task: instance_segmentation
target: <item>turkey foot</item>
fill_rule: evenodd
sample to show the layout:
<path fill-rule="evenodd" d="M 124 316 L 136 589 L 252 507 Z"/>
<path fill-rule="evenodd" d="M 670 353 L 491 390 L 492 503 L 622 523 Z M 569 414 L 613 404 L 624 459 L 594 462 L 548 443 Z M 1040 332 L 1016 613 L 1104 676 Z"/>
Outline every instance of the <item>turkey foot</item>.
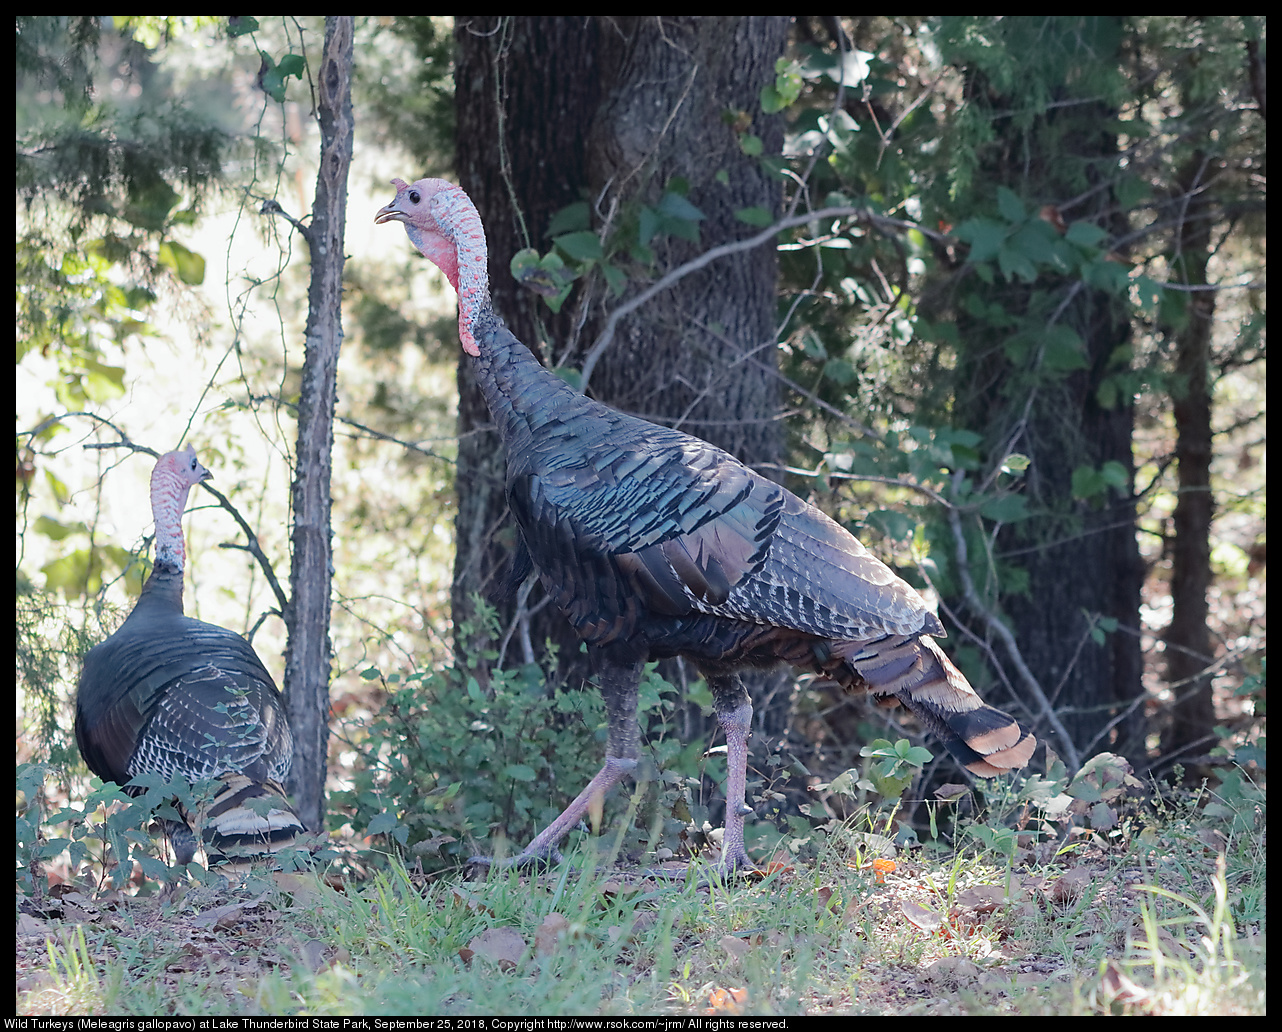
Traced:
<path fill-rule="evenodd" d="M 490 857 L 474 856 L 469 858 L 468 864 L 474 866 L 508 868 L 512 867 L 542 869 L 563 862 L 564 858 L 556 844 L 592 810 L 599 814 L 602 801 L 609 790 L 634 772 L 637 765 L 637 759 L 623 759 L 607 754 L 605 765 L 582 791 L 550 825 L 537 835 L 521 853 L 499 862 Z"/>

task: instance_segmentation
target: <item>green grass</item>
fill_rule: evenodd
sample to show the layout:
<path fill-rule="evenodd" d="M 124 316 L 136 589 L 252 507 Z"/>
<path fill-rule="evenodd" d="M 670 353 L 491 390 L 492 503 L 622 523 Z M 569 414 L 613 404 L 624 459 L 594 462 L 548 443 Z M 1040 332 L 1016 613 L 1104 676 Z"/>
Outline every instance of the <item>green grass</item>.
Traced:
<path fill-rule="evenodd" d="M 327 883 L 315 874 L 257 875 L 235 890 L 191 887 L 173 903 L 120 894 L 66 897 L 61 919 L 24 916 L 18 936 L 18 1011 L 22 1014 L 401 1014 L 510 1015 L 701 1013 L 1036 1014 L 1263 1014 L 1266 915 L 1263 793 L 1242 788 L 1218 797 L 1204 792 L 1159 802 L 1124 792 L 1098 767 L 1054 788 L 1055 805 L 1032 811 L 1013 836 L 996 823 L 972 823 L 955 851 L 935 844 L 899 851 L 883 883 L 871 868 L 871 817 L 830 836 L 819 856 L 751 884 L 705 886 L 652 880 L 633 870 L 596 872 L 597 857 L 580 848 L 569 863 L 537 877 L 497 871 L 488 881 L 464 881 L 458 872 L 423 877 L 394 861 L 366 876 Z M 1066 792 L 1094 798 L 1089 816 L 1055 816 Z"/>

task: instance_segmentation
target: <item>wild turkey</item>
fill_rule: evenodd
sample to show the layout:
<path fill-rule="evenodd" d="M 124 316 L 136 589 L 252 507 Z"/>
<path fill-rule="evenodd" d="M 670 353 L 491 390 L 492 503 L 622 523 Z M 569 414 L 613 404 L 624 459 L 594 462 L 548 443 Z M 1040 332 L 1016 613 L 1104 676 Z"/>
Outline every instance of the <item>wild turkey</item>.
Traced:
<path fill-rule="evenodd" d="M 75 730 L 78 746 L 90 770 L 104 780 L 124 785 L 137 775 L 154 772 L 167 780 L 177 772 L 190 782 L 219 779 L 214 800 L 200 813 L 183 813 L 186 822 L 162 822 L 180 865 L 192 861 L 202 831 L 210 863 L 239 862 L 291 846 L 303 827 L 280 786 L 291 765 L 293 742 L 278 690 L 250 644 L 239 633 L 183 616 L 183 575 L 185 551 L 181 522 L 190 487 L 212 477 L 190 447 L 161 456 L 152 473 L 150 491 L 156 539 L 155 565 L 132 611 L 118 631 L 86 653 L 77 696 Z"/>
<path fill-rule="evenodd" d="M 694 437 L 620 413 L 581 395 L 545 368 L 507 329 L 490 305 L 485 234 L 475 207 L 461 189 L 440 179 L 396 180 L 397 197 L 377 213 L 375 222 L 401 221 L 416 248 L 441 269 L 459 294 L 459 334 L 507 452 L 506 494 L 521 534 L 518 568 L 532 560 L 544 586 L 588 647 L 606 702 L 609 725 L 605 765 L 578 797 L 514 861 L 558 859 L 557 843 L 587 812 L 589 804 L 635 769 L 638 744 L 636 709 L 639 678 L 646 660 L 681 655 L 692 659 L 708 681 L 728 749 L 727 811 L 720 866 L 729 871 L 752 867 L 743 843 L 747 746 L 753 708 L 735 668 L 783 661 L 820 673 L 850 690 L 867 690 L 884 702 L 904 704 L 973 773 L 988 777 L 1026 764 L 1036 740 L 1010 716 L 985 704 L 931 638 L 946 633 L 919 595 L 832 519 L 723 451 Z"/>

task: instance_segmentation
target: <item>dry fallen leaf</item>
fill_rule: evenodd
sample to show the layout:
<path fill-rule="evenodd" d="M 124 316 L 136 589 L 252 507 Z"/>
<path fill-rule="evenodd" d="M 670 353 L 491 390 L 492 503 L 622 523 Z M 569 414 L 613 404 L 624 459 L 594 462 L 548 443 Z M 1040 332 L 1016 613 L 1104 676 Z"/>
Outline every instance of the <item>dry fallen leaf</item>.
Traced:
<path fill-rule="evenodd" d="M 1070 902 L 1080 897 L 1090 882 L 1092 876 L 1087 868 L 1076 868 L 1068 871 L 1049 885 L 1046 893 L 1052 902 L 1061 903 Z"/>
<path fill-rule="evenodd" d="M 272 879 L 277 888 L 293 896 L 295 902 L 304 905 L 320 901 L 321 897 L 319 890 L 320 883 L 315 875 L 292 872 L 272 871 Z"/>
<path fill-rule="evenodd" d="M 1120 970 L 1111 958 L 1107 963 L 1101 978 L 1101 988 L 1106 997 L 1111 1001 L 1132 1005 L 1147 1003 L 1149 996 L 1147 991 L 1132 980 Z"/>
<path fill-rule="evenodd" d="M 751 949 L 750 944 L 738 936 L 730 935 L 725 935 L 719 941 L 719 945 L 729 954 L 732 959 L 738 960 L 743 958 Z"/>
<path fill-rule="evenodd" d="M 977 978 L 980 972 L 979 967 L 966 957 L 943 957 L 927 965 L 923 973 L 925 980 L 931 982 L 963 980 L 971 980 Z"/>
<path fill-rule="evenodd" d="M 711 992 L 709 999 L 709 1008 L 704 1012 L 710 1014 L 723 1013 L 738 1014 L 743 1012 L 747 1002 L 747 993 L 745 988 L 733 988 L 727 989 L 718 987 Z"/>
<path fill-rule="evenodd" d="M 566 918 L 556 913 L 550 913 L 543 920 L 535 933 L 535 948 L 538 955 L 545 956 L 555 952 L 559 941 L 568 932 L 570 924 Z"/>
<path fill-rule="evenodd" d="M 46 922 L 30 916 L 26 914 L 20 914 L 18 918 L 17 930 L 18 934 L 42 934 L 47 930 L 48 926 Z"/>
<path fill-rule="evenodd" d="M 244 904 L 236 903 L 212 908 L 190 918 L 189 923 L 197 928 L 206 927 L 232 928 L 242 920 L 244 908 Z"/>
<path fill-rule="evenodd" d="M 838 897 L 835 896 L 834 889 L 830 886 L 821 886 L 816 889 L 816 894 L 821 910 L 831 909 L 837 901 Z"/>
<path fill-rule="evenodd" d="M 513 970 L 525 952 L 527 945 L 519 933 L 512 927 L 490 928 L 474 938 L 469 942 L 468 947 L 473 954 L 499 966 L 501 970 L 508 971 Z"/>
<path fill-rule="evenodd" d="M 908 900 L 904 900 L 901 904 L 902 911 L 910 923 L 922 930 L 932 934 L 938 931 L 941 927 L 943 920 L 941 915 Z"/>
<path fill-rule="evenodd" d="M 299 951 L 299 957 L 310 972 L 314 974 L 318 973 L 327 966 L 325 962 L 324 955 L 327 948 L 325 943 L 317 939 L 310 939 L 302 945 Z"/>
<path fill-rule="evenodd" d="M 958 893 L 956 899 L 959 904 L 973 909 L 978 913 L 985 914 L 993 912 L 1006 901 L 1006 895 L 1001 886 L 989 885 L 978 885 L 963 890 Z"/>

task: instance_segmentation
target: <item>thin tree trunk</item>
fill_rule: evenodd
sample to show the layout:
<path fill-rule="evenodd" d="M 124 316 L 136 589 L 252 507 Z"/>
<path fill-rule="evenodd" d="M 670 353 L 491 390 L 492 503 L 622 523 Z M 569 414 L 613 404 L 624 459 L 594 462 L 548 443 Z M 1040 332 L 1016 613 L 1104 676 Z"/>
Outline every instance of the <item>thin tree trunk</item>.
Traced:
<path fill-rule="evenodd" d="M 1173 529 L 1171 589 L 1173 607 L 1172 620 L 1166 632 L 1168 678 L 1175 694 L 1171 735 L 1161 744 L 1164 755 L 1213 743 L 1214 710 L 1210 677 L 1203 673 L 1214 657 L 1208 623 L 1208 592 L 1211 584 L 1210 539 L 1214 505 L 1210 482 L 1212 451 L 1211 398 L 1208 382 L 1212 323 L 1217 299 L 1213 290 L 1189 294 L 1188 323 L 1177 335 L 1176 386 L 1172 397 L 1177 436 L 1178 500 L 1172 517 Z M 1197 179 L 1206 155 L 1199 151 L 1192 156 L 1179 178 L 1180 195 L 1189 199 L 1179 236 L 1180 256 L 1176 267 L 1186 285 L 1205 285 L 1210 246 L 1212 198 Z"/>
<path fill-rule="evenodd" d="M 338 355 L 342 339 L 341 311 L 347 181 L 352 149 L 351 75 L 353 22 L 349 16 L 327 18 L 324 49 L 317 84 L 322 145 L 313 217 L 308 234 L 312 263 L 305 358 L 300 392 L 293 506 L 291 602 L 286 615 L 288 642 L 284 680 L 286 711 L 294 737 L 294 757 L 287 787 L 307 828 L 314 832 L 323 829 L 328 732 L 328 690 L 331 662 L 329 631 L 332 567 L 331 489 L 333 428 Z"/>

